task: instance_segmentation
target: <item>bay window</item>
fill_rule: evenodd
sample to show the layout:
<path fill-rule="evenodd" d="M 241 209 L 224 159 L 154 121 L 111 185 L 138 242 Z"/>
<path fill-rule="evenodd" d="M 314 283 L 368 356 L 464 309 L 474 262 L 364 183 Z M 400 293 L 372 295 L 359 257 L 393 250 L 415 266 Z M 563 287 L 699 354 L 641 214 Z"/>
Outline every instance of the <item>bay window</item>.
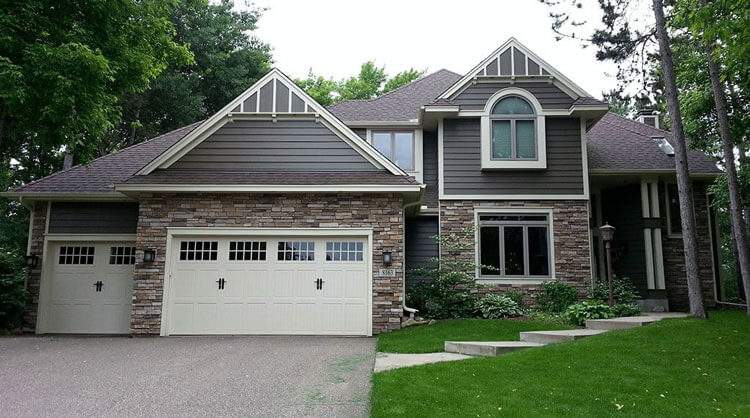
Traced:
<path fill-rule="evenodd" d="M 479 214 L 479 250 L 480 278 L 544 278 L 551 277 L 551 253 L 552 249 L 550 233 L 550 216 L 545 213 L 504 213 L 500 214 Z"/>

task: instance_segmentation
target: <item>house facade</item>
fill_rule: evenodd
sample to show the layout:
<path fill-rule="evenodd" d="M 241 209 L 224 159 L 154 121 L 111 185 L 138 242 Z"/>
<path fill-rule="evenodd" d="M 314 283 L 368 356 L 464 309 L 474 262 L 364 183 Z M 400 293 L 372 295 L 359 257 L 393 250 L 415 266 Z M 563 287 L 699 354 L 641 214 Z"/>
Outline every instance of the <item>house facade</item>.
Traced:
<path fill-rule="evenodd" d="M 562 280 L 584 291 L 594 281 L 607 276 L 598 228 L 606 222 L 616 227 L 614 273 L 631 279 L 651 307 L 679 309 L 687 306 L 679 215 L 674 182 L 674 159 L 669 133 L 659 129 L 657 117 L 647 113 L 632 121 L 609 113 L 607 104 L 594 98 L 515 39 L 510 39 L 464 76 L 443 69 L 373 100 L 341 102 L 327 108 L 317 103 L 276 68 L 210 118 L 100 158 L 82 166 L 72 167 L 7 193 L 32 209 L 28 253 L 39 261 L 30 272 L 27 285 L 31 298 L 25 322 L 38 333 L 78 333 L 152 335 L 215 334 L 280 334 L 367 335 L 400 328 L 404 315 L 407 271 L 434 257 L 460 257 L 477 262 L 476 280 L 491 292 L 515 287 L 532 296 L 546 280 Z M 706 187 L 719 172 L 708 156 L 690 151 L 690 163 L 699 232 L 700 273 L 707 303 L 715 301 L 717 233 Z M 464 236 L 468 250 L 455 254 L 440 250 L 434 235 Z"/>

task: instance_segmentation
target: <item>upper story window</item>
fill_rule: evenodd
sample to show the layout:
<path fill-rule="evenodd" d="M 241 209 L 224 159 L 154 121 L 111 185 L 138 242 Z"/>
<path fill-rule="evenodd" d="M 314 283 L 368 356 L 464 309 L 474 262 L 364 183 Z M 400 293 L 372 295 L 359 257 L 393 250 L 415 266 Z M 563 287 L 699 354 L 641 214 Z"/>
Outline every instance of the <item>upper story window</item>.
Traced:
<path fill-rule="evenodd" d="M 511 96 L 500 100 L 494 105 L 490 117 L 492 128 L 492 160 L 507 160 L 536 159 L 535 120 L 535 115 L 533 109 L 523 98 Z"/>
<path fill-rule="evenodd" d="M 532 94 L 520 88 L 513 87 L 501 90 L 493 95 L 486 104 L 484 113 L 481 119 L 481 139 L 482 169 L 546 169 L 546 152 L 545 119 L 540 104 Z"/>
<path fill-rule="evenodd" d="M 372 144 L 378 151 L 405 171 L 414 171 L 415 167 L 415 152 L 414 131 L 372 131 Z"/>

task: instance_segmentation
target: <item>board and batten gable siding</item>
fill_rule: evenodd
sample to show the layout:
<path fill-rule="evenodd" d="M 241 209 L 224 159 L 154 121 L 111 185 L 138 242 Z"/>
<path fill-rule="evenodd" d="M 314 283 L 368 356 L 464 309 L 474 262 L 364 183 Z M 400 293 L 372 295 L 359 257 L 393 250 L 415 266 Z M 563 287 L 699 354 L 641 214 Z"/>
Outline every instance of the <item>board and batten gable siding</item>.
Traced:
<path fill-rule="evenodd" d="M 376 167 L 322 123 L 311 120 L 238 120 L 226 124 L 176 162 L 171 167 L 178 169 L 225 171 L 236 170 L 266 172 L 281 171 L 285 172 L 294 171 L 310 172 L 319 171 L 379 171 Z"/>
<path fill-rule="evenodd" d="M 438 216 L 428 216 L 424 217 L 407 218 L 405 225 L 405 255 L 406 271 L 425 266 L 431 258 L 437 258 L 439 255 L 438 245 L 434 237 L 439 234 L 438 220 Z"/>
<path fill-rule="evenodd" d="M 584 185 L 580 121 L 576 118 L 558 118 L 546 117 L 546 138 L 547 168 L 542 170 L 481 170 L 480 139 L 480 118 L 447 119 L 444 121 L 443 142 L 443 195 L 580 195 L 584 193 Z"/>
<path fill-rule="evenodd" d="M 138 203 L 132 202 L 51 202 L 48 233 L 57 234 L 135 234 L 137 229 L 138 215 Z"/>
<path fill-rule="evenodd" d="M 513 84 L 505 83 L 478 83 L 469 86 L 458 94 L 451 100 L 452 104 L 458 105 L 461 110 L 469 110 L 476 111 L 483 110 L 489 98 L 500 90 L 511 87 L 520 88 L 528 91 L 535 96 L 540 103 L 543 109 L 568 109 L 573 104 L 574 99 L 555 85 L 544 81 L 517 83 Z"/>

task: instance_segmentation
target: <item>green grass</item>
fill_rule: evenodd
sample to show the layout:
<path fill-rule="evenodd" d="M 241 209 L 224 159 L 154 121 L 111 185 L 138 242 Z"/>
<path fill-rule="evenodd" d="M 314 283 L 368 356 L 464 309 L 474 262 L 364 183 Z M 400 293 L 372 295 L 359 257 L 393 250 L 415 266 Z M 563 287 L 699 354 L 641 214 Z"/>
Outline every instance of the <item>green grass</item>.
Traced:
<path fill-rule="evenodd" d="M 378 337 L 378 352 L 416 353 L 442 352 L 444 347 L 444 341 L 485 341 L 518 340 L 520 331 L 527 331 L 561 329 L 567 329 L 572 327 L 545 321 L 504 320 L 464 319 L 462 320 L 445 320 L 437 321 L 431 325 L 422 325 L 410 327 L 400 330 L 382 334 Z"/>
<path fill-rule="evenodd" d="M 373 378 L 372 412 L 375 417 L 407 416 L 412 417 L 455 416 L 670 416 L 674 417 L 719 416 L 750 416 L 750 319 L 741 312 L 714 312 L 708 321 L 692 319 L 671 319 L 637 329 L 612 332 L 578 341 L 522 351 L 495 358 L 480 358 L 408 368 L 375 374 Z"/>

